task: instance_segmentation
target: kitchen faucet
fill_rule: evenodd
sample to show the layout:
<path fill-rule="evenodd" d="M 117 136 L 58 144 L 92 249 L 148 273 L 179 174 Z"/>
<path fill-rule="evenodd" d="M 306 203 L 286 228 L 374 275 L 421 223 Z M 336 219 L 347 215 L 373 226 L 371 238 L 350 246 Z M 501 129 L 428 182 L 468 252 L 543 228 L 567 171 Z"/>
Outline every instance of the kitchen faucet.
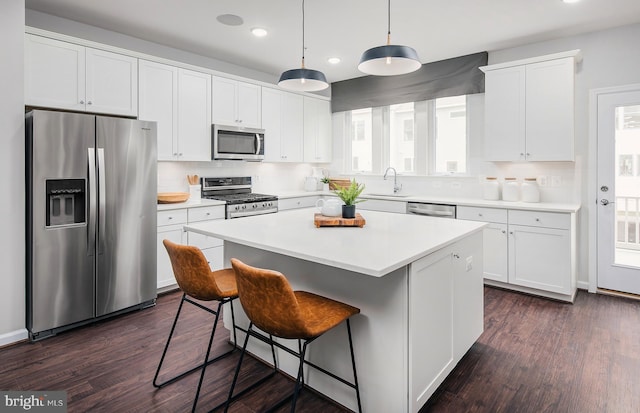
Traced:
<path fill-rule="evenodd" d="M 400 191 L 402 187 L 401 183 L 399 186 L 397 183 L 397 173 L 394 167 L 388 167 L 385 172 L 383 176 L 384 181 L 385 180 L 387 179 L 387 175 L 390 169 L 391 170 L 392 170 L 394 174 L 394 181 L 393 192 L 396 193 Z"/>

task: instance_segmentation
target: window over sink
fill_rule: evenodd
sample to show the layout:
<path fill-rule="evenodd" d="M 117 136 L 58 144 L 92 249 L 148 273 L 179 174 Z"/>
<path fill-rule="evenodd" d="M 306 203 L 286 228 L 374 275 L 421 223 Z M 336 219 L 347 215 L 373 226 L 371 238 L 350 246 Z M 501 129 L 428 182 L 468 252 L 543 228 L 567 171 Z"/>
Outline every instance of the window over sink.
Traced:
<path fill-rule="evenodd" d="M 394 167 L 399 174 L 420 176 L 431 175 L 451 175 L 467 173 L 467 95 L 463 95 L 418 102 L 411 102 L 378 107 L 350 110 L 343 113 L 344 125 L 345 159 L 343 167 L 345 173 L 382 174 L 387 167 Z"/>

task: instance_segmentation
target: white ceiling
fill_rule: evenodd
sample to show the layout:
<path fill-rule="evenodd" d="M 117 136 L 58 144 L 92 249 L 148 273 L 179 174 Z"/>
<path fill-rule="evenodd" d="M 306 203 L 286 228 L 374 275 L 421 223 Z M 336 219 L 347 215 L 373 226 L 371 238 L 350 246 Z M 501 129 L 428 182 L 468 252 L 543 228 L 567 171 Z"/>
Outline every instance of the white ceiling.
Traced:
<path fill-rule="evenodd" d="M 25 0 L 27 8 L 88 24 L 276 75 L 300 65 L 302 34 L 302 0 Z M 416 49 L 423 63 L 484 51 L 490 51 L 633 23 L 640 21 L 640 0 L 583 0 L 575 4 L 566 4 L 559 0 L 393 0 L 391 4 L 391 25 L 392 43 L 411 46 Z M 306 0 L 306 66 L 324 72 L 330 82 L 361 76 L 357 66 L 363 50 L 386 43 L 387 19 L 387 0 Z M 220 14 L 235 14 L 245 19 L 242 26 L 225 26 L 215 19 Z M 256 26 L 265 28 L 270 32 L 265 38 L 255 38 L 249 30 Z M 343 60 L 337 65 L 330 65 L 326 60 L 334 55 Z"/>

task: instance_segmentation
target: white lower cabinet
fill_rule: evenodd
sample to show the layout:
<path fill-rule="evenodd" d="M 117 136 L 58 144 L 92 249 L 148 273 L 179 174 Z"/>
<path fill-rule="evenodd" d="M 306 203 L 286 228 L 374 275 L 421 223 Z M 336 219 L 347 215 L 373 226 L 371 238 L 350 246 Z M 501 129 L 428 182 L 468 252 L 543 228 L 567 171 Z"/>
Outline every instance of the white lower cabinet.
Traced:
<path fill-rule="evenodd" d="M 476 234 L 421 259 L 411 264 L 409 276 L 409 394 L 410 402 L 409 411 L 417 411 L 425 404 L 429 397 L 444 380 L 467 351 L 483 332 L 483 311 L 482 266 L 482 234 Z M 432 311 L 433 308 L 438 308 L 437 312 Z"/>
<path fill-rule="evenodd" d="M 361 210 L 379 211 L 383 212 L 402 213 L 402 214 L 406 213 L 407 203 L 402 201 L 394 201 L 375 199 L 366 199 L 362 202 L 358 203 L 356 207 L 356 211 Z"/>
<path fill-rule="evenodd" d="M 170 260 L 163 244 L 164 239 L 183 245 L 193 245 L 200 248 L 210 264 L 212 270 L 224 268 L 224 259 L 223 240 L 194 233 L 188 233 L 183 230 L 183 226 L 188 223 L 199 222 L 225 218 L 225 206 L 196 207 L 162 211 L 158 211 L 157 250 L 157 288 L 162 289 L 175 286 L 176 282 Z"/>
<path fill-rule="evenodd" d="M 576 291 L 575 256 L 575 214 L 564 213 L 498 209 L 494 208 L 468 207 L 460 206 L 458 210 L 457 218 L 491 223 L 484 231 L 484 277 L 485 283 L 572 302 Z"/>

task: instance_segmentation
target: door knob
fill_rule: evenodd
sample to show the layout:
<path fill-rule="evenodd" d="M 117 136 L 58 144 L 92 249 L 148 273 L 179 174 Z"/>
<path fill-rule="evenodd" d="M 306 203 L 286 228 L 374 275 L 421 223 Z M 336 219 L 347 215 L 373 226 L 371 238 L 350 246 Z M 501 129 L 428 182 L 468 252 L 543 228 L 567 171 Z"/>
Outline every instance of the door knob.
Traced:
<path fill-rule="evenodd" d="M 605 206 L 611 203 L 606 199 L 601 199 L 600 203 Z"/>

